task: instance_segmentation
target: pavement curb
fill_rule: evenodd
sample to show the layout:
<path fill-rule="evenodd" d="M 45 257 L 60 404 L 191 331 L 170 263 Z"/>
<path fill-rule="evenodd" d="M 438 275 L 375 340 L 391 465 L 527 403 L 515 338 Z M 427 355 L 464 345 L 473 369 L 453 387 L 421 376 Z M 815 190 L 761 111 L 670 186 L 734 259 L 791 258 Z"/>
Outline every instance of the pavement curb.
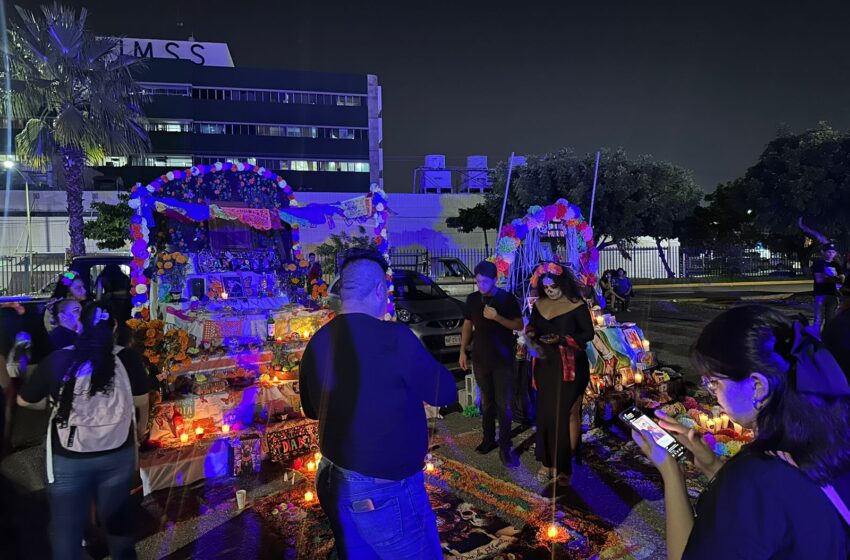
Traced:
<path fill-rule="evenodd" d="M 680 288 L 684 289 L 689 288 L 712 287 L 736 287 L 759 286 L 777 286 L 800 285 L 807 285 L 811 284 L 812 280 L 797 280 L 793 281 L 764 281 L 742 282 L 721 282 L 670 284 L 634 284 L 635 290 L 646 290 L 669 289 Z"/>

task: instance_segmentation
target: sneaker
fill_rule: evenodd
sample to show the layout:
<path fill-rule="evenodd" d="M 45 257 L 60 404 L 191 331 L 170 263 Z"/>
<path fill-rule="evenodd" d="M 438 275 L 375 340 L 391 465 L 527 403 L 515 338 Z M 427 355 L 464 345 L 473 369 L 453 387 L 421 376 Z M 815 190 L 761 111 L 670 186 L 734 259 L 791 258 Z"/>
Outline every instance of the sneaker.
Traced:
<path fill-rule="evenodd" d="M 505 449 L 500 449 L 500 459 L 503 465 L 509 468 L 515 468 L 520 466 L 520 462 L 518 457 L 512 449 L 509 448 Z"/>
<path fill-rule="evenodd" d="M 498 447 L 497 443 L 495 441 L 489 442 L 484 441 L 475 448 L 475 449 L 479 454 L 483 455 L 487 454 Z"/>

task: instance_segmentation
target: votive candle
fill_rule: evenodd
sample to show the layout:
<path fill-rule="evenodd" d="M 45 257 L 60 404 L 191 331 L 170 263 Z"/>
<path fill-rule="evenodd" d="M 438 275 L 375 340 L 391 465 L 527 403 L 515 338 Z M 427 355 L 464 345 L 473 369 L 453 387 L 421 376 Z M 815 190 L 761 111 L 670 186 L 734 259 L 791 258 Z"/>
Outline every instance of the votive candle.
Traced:
<path fill-rule="evenodd" d="M 321 452 L 317 452 L 314 454 L 314 458 L 316 462 L 316 463 L 320 462 L 322 458 L 322 456 Z"/>
<path fill-rule="evenodd" d="M 708 417 L 706 413 L 700 413 L 699 417 L 699 421 L 700 427 L 705 428 L 703 429 L 707 428 Z"/>
<path fill-rule="evenodd" d="M 180 435 L 180 441 L 181 443 L 185 443 L 188 442 L 189 437 L 187 433 L 184 433 Z"/>
<path fill-rule="evenodd" d="M 726 413 L 722 413 L 720 416 L 720 428 L 726 430 L 729 426 L 729 421 L 730 421 L 729 417 Z"/>
<path fill-rule="evenodd" d="M 311 472 L 316 470 L 316 463 L 312 461 L 311 461 L 307 463 L 307 470 Z"/>
<path fill-rule="evenodd" d="M 230 425 L 228 424 L 223 424 L 221 429 L 222 433 L 227 434 L 230 432 Z"/>
<path fill-rule="evenodd" d="M 204 433 L 204 432 L 203 428 L 199 426 L 195 430 L 195 435 L 199 437 L 202 437 Z"/>
<path fill-rule="evenodd" d="M 644 339 L 643 341 L 642 339 L 642 345 L 644 352 L 649 352 L 650 348 L 650 343 L 648 340 Z"/>
<path fill-rule="evenodd" d="M 641 372 L 637 372 L 636 374 L 635 372 L 634 380 L 636 384 L 641 384 L 643 381 L 643 375 Z"/>
<path fill-rule="evenodd" d="M 425 466 L 425 471 L 430 473 L 434 472 L 435 468 L 434 464 L 430 462 L 427 462 Z"/>
<path fill-rule="evenodd" d="M 547 530 L 547 536 L 548 538 L 553 540 L 557 538 L 558 534 L 558 528 L 554 525 L 550 525 Z"/>
<path fill-rule="evenodd" d="M 311 491 L 306 491 L 304 495 L 304 501 L 307 502 L 312 502 L 314 499 L 314 493 Z"/>

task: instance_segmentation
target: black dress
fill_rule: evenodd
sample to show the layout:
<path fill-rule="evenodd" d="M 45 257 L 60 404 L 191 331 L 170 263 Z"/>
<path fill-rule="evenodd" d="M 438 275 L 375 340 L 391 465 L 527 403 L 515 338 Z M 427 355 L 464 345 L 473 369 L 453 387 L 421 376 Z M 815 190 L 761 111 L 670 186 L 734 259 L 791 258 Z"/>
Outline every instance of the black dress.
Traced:
<path fill-rule="evenodd" d="M 572 473 L 569 421 L 571 408 L 583 394 L 589 382 L 590 375 L 588 359 L 584 348 L 594 335 L 594 328 L 589 310 L 583 304 L 571 311 L 546 320 L 534 305 L 529 324 L 538 338 L 554 334 L 561 337 L 558 344 L 542 344 L 544 355 L 534 361 L 533 375 L 537 392 L 537 436 L 536 457 L 545 467 L 555 469 L 559 475 Z M 564 381 L 561 345 L 569 353 L 565 337 L 571 336 L 580 349 L 574 351 L 575 377 L 574 381 Z"/>
<path fill-rule="evenodd" d="M 799 470 L 774 457 L 769 457 L 745 449 L 721 468 L 714 482 L 700 497 L 697 506 L 697 515 L 682 560 L 736 559 L 759 560 L 763 559 L 782 560 L 846 559 L 850 553 L 850 531 L 832 504 L 817 485 Z M 850 473 L 846 473 L 832 484 L 845 503 L 850 502 Z"/>

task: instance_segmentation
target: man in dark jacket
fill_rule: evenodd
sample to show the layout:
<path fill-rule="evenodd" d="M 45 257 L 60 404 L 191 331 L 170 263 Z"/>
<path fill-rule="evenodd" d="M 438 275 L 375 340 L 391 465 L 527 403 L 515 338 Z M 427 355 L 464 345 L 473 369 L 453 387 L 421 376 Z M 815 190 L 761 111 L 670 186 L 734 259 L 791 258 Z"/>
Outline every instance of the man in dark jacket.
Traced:
<path fill-rule="evenodd" d="M 453 375 L 432 357 L 405 324 L 383 320 L 387 307 L 386 261 L 375 251 L 358 251 L 347 256 L 341 267 L 341 288 L 342 312 L 317 332 L 308 343 L 300 367 L 301 406 L 308 417 L 318 419 L 322 457 L 316 477 L 317 495 L 332 527 L 340 558 L 417 558 L 438 559 L 443 557 L 434 514 L 424 487 L 423 464 L 428 448 L 428 431 L 423 403 L 441 407 L 457 401 L 457 391 Z"/>

